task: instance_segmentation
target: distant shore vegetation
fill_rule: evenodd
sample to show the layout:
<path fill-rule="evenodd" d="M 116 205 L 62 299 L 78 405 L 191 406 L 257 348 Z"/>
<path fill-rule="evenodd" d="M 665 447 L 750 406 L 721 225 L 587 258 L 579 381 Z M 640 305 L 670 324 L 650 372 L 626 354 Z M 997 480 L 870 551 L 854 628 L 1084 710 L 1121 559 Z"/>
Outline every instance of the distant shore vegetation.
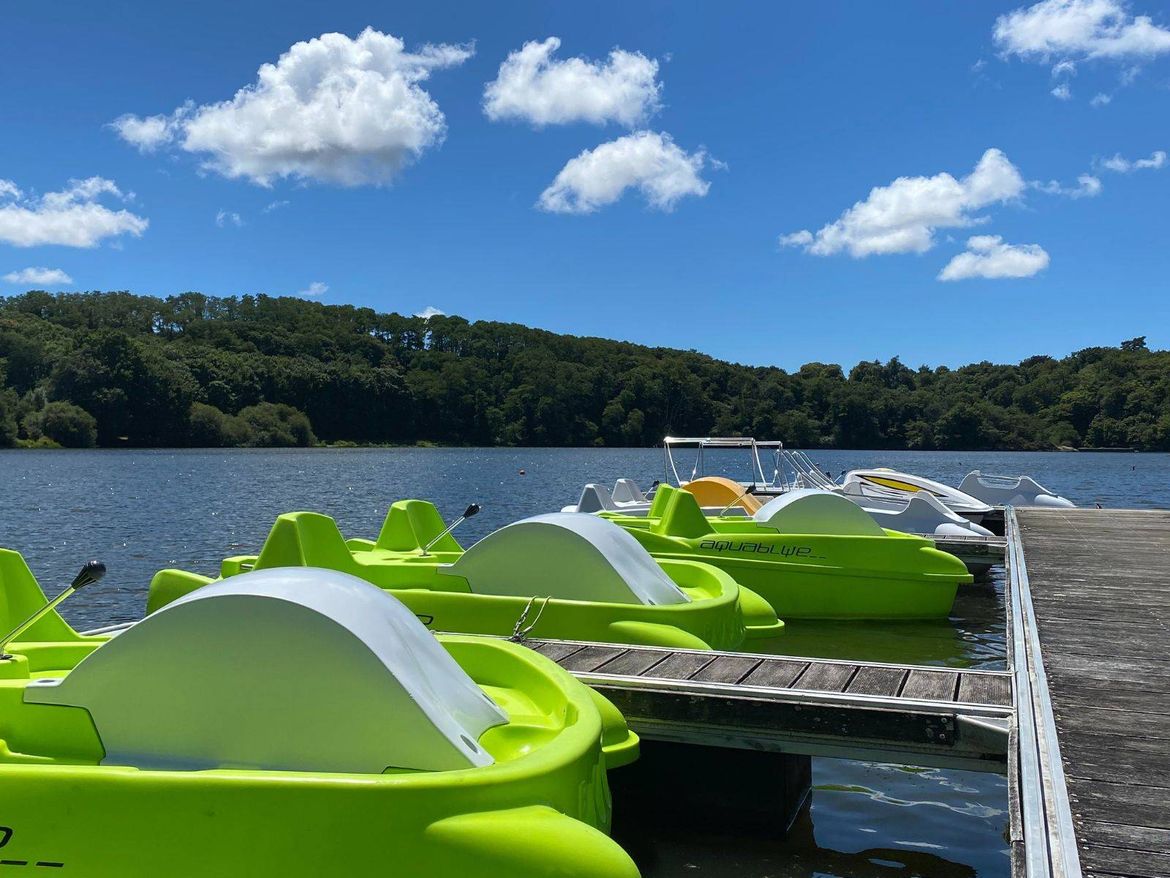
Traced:
<path fill-rule="evenodd" d="M 746 435 L 781 439 L 791 447 L 941 450 L 1023 450 L 1111 446 L 1170 451 L 1170 352 L 1148 350 L 1144 338 L 1079 351 L 1061 359 L 1040 355 L 1009 366 L 984 362 L 958 368 L 911 368 L 897 360 L 858 363 L 846 374 L 838 364 L 808 363 L 796 371 L 732 364 L 695 352 L 557 334 L 513 324 L 468 321 L 456 316 L 417 317 L 266 295 L 218 298 L 193 292 L 161 299 L 124 293 L 32 293 L 0 299 L 0 447 L 305 447 L 320 444 L 430 444 L 491 446 L 652 446 L 666 435 Z"/>

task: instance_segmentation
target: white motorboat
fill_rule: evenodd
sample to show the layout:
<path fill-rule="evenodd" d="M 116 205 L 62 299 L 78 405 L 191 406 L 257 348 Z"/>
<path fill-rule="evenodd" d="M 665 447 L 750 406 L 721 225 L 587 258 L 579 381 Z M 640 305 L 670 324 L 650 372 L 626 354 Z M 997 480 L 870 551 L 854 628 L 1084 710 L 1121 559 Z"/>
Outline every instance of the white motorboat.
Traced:
<path fill-rule="evenodd" d="M 959 486 L 959 490 L 980 500 L 995 506 L 1035 506 L 1053 508 L 1075 508 L 1075 503 L 1047 489 L 1028 476 L 1005 476 L 984 474 L 977 470 L 967 474 Z"/>

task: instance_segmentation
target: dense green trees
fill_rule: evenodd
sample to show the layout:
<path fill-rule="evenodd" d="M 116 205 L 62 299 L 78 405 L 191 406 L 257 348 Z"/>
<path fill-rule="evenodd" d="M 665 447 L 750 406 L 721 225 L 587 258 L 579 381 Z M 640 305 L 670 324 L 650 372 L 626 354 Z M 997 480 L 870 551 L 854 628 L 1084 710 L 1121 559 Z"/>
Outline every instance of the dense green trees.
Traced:
<path fill-rule="evenodd" d="M 859 363 L 847 373 L 835 364 L 809 363 L 793 374 L 777 368 L 735 366 L 697 353 L 560 335 L 519 326 L 442 316 L 427 319 L 262 295 L 218 299 L 193 292 L 165 299 L 123 293 L 59 294 L 32 292 L 0 301 L 0 446 L 16 442 L 114 446 L 235 446 L 308 445 L 318 441 L 533 445 L 652 445 L 664 435 L 746 434 L 783 439 L 792 446 L 940 449 L 1023 449 L 1112 444 L 1170 451 L 1170 353 L 1149 351 L 1141 337 L 1112 348 L 1089 348 L 1060 360 L 1038 355 L 1013 366 L 984 362 L 957 369 L 910 368 L 898 360 Z"/>
<path fill-rule="evenodd" d="M 54 401 L 45 403 L 44 407 L 27 415 L 20 426 L 30 439 L 35 440 L 45 439 L 60 446 L 70 448 L 83 448 L 94 447 L 97 443 L 97 424 L 95 418 L 79 406 L 63 401 Z"/>

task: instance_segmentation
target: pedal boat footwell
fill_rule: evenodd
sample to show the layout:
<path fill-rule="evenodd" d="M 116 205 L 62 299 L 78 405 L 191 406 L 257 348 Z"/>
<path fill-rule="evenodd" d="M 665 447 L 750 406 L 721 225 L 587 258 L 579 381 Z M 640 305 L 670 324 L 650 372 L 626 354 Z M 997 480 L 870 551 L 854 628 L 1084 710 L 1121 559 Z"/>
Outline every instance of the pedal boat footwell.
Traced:
<path fill-rule="evenodd" d="M 638 742 L 613 706 L 540 655 L 510 642 L 463 636 L 434 637 L 393 597 L 354 578 L 330 571 L 295 569 L 238 576 L 174 602 L 110 640 L 80 637 L 54 611 L 9 648 L 13 658 L 0 661 L 0 858 L 84 876 L 367 876 L 402 875 L 513 878 L 517 875 L 633 878 L 639 873 L 627 855 L 607 835 L 612 810 L 605 770 L 635 759 Z M 21 606 L 44 598 L 19 554 L 0 549 L 0 625 L 20 616 Z"/>
<path fill-rule="evenodd" d="M 410 499 L 393 504 L 377 541 L 344 540 L 333 519 L 308 511 L 279 516 L 259 555 L 226 559 L 221 566 L 222 577 L 279 566 L 308 565 L 346 572 L 392 592 L 433 630 L 508 636 L 520 625 L 535 637 L 699 649 L 736 650 L 747 637 L 777 636 L 784 628 L 770 605 L 721 570 L 693 559 L 666 559 L 656 562 L 624 530 L 592 515 L 555 513 L 523 520 L 494 532 L 466 551 L 448 534 L 425 556 L 420 548 L 444 530 L 442 520 L 432 503 Z M 164 569 L 152 581 L 148 611 L 212 580 L 192 573 Z"/>

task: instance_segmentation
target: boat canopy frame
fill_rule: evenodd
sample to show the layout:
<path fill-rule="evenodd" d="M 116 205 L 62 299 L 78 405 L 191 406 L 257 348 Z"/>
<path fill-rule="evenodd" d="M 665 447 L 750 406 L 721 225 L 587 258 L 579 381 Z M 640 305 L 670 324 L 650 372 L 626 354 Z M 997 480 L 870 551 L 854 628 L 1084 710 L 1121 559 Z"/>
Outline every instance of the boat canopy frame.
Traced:
<path fill-rule="evenodd" d="M 690 476 L 686 481 L 692 481 L 706 474 L 704 452 L 708 449 L 744 449 L 748 451 L 752 477 L 751 485 L 774 490 L 785 490 L 790 486 L 779 465 L 783 443 L 779 440 L 758 440 L 752 437 L 678 437 L 666 436 L 663 440 L 665 476 L 667 481 L 681 488 L 686 483 L 679 475 L 672 451 L 679 448 L 696 448 L 697 452 Z M 776 464 L 770 480 L 765 473 L 760 454 L 761 449 L 771 449 Z"/>

